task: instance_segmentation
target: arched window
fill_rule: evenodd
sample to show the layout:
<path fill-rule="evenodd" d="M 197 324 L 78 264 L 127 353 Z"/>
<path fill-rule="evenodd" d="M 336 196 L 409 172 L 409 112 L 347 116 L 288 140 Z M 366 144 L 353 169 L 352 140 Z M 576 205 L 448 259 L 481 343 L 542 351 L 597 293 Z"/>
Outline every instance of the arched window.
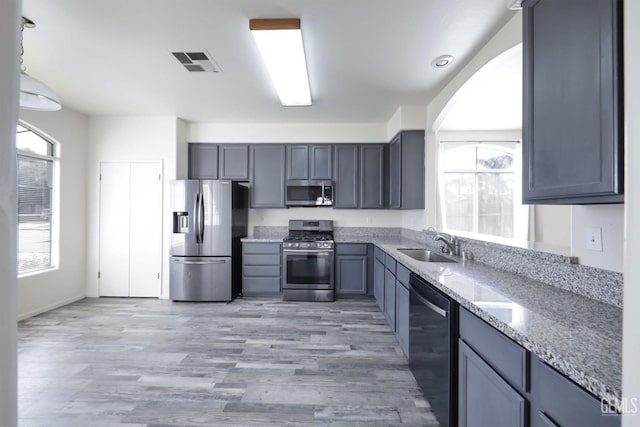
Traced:
<path fill-rule="evenodd" d="M 519 229 L 528 222 L 517 217 L 523 213 L 520 204 L 520 194 L 519 157 L 516 148 L 519 144 L 515 142 L 451 142 L 441 141 L 439 157 L 439 178 L 443 228 L 450 231 L 470 235 L 478 234 L 510 239 L 521 239 L 524 231 Z"/>
<path fill-rule="evenodd" d="M 55 267 L 54 228 L 55 220 L 57 216 L 55 198 L 55 181 L 58 157 L 56 144 L 48 140 L 22 125 L 18 125 L 16 138 L 18 183 L 18 275 L 31 273 Z"/>

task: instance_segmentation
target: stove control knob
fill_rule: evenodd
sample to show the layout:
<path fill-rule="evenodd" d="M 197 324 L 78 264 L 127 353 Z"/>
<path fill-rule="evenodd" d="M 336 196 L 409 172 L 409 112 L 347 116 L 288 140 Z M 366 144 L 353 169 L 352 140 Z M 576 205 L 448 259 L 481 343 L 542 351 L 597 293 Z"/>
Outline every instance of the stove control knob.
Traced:
<path fill-rule="evenodd" d="M 295 247 L 299 247 L 299 243 L 295 243 L 294 245 Z"/>

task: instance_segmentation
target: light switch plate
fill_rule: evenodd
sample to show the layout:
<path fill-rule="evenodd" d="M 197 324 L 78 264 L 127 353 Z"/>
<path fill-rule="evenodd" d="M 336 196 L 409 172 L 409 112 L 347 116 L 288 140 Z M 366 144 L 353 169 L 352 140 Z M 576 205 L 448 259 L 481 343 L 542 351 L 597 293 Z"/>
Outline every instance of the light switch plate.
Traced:
<path fill-rule="evenodd" d="M 586 250 L 597 251 L 603 252 L 602 241 L 602 229 L 595 227 L 593 228 L 586 228 Z"/>

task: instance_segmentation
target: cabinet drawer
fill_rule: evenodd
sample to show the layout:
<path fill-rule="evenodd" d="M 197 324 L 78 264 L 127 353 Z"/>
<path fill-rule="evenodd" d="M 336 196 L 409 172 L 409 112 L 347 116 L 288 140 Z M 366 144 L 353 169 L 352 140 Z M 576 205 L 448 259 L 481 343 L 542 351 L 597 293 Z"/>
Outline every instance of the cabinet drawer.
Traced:
<path fill-rule="evenodd" d="M 251 278 L 243 277 L 242 287 L 243 291 L 243 295 L 256 295 L 269 294 L 280 293 L 281 282 L 281 278 Z"/>
<path fill-rule="evenodd" d="M 404 287 L 408 289 L 409 287 L 410 272 L 405 266 L 400 263 L 396 263 L 396 275 L 398 282 L 400 282 Z"/>
<path fill-rule="evenodd" d="M 340 243 L 335 245 L 335 251 L 336 255 L 367 255 L 367 244 L 354 244 Z"/>
<path fill-rule="evenodd" d="M 380 262 L 384 263 L 385 259 L 385 253 L 381 249 L 376 246 L 374 246 L 374 255 L 375 259 L 379 260 Z"/>
<path fill-rule="evenodd" d="M 611 427 L 620 425 L 620 417 L 612 413 L 608 414 L 602 414 L 600 400 L 596 398 L 564 376 L 535 357 L 533 357 L 532 366 L 532 394 L 534 399 L 538 404 L 538 419 L 533 419 L 532 427 L 553 426 Z"/>
<path fill-rule="evenodd" d="M 529 352 L 488 324 L 465 309 L 461 309 L 459 318 L 460 336 L 466 343 L 504 378 L 521 391 L 528 391 L 528 372 Z"/>
<path fill-rule="evenodd" d="M 385 262 L 385 267 L 389 270 L 395 275 L 396 273 L 396 260 L 391 256 L 390 255 L 385 253 L 385 259 L 384 264 Z"/>
<path fill-rule="evenodd" d="M 280 243 L 251 243 L 247 242 L 243 244 L 243 254 L 280 254 L 281 250 Z"/>
<path fill-rule="evenodd" d="M 248 277 L 281 277 L 281 271 L 280 266 L 266 266 L 245 265 L 243 268 L 243 276 Z"/>
<path fill-rule="evenodd" d="M 247 254 L 243 254 L 243 266 L 281 266 L 281 255 L 265 255 Z"/>

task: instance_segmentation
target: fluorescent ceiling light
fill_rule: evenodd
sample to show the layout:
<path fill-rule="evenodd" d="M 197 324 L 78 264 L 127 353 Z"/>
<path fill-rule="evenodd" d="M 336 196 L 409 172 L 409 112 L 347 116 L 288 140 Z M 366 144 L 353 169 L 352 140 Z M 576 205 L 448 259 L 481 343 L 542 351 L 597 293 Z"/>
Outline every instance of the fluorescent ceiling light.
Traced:
<path fill-rule="evenodd" d="M 283 106 L 307 106 L 312 104 L 302 38 L 299 19 L 251 19 L 250 28 Z"/>

